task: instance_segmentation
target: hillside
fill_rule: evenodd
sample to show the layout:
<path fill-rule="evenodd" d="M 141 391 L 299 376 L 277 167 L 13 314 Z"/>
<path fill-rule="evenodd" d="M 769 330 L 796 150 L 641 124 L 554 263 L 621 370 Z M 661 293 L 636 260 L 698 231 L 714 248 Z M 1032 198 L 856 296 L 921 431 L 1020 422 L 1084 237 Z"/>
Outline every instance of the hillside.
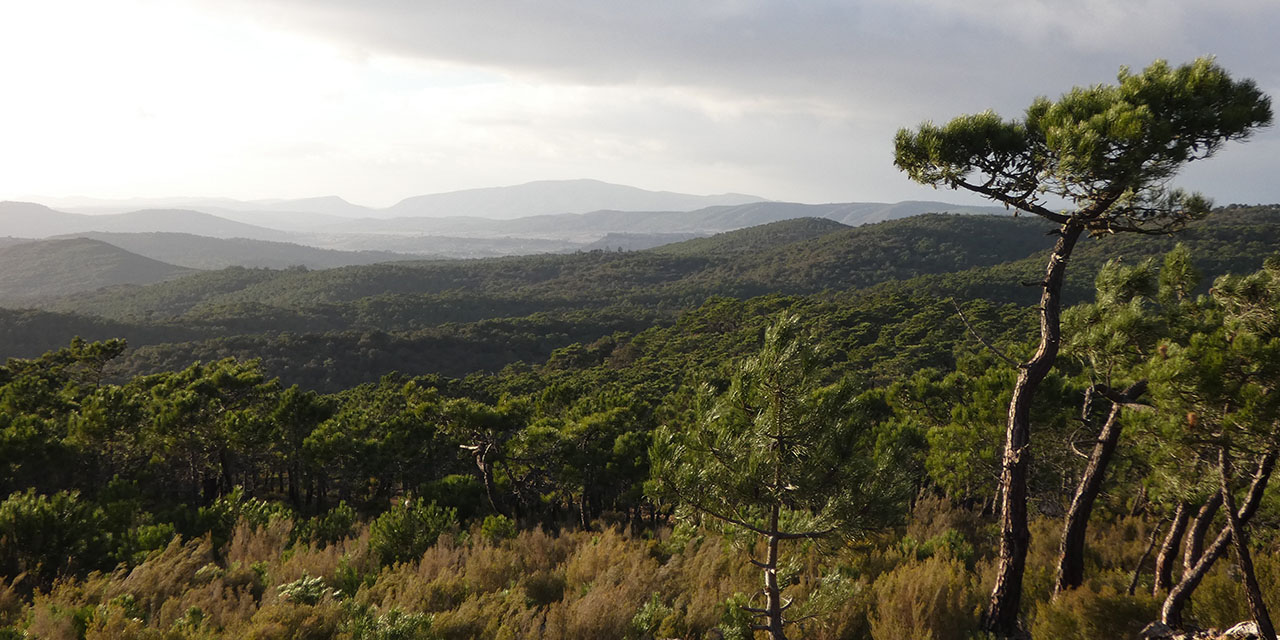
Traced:
<path fill-rule="evenodd" d="M 388 299 L 437 316 L 433 296 L 506 300 L 537 301 L 546 308 L 596 307 L 625 300 L 640 302 L 660 300 L 679 305 L 695 304 L 713 294 L 750 295 L 771 291 L 797 293 L 868 286 L 884 280 L 952 271 L 1018 259 L 1037 251 L 1045 228 L 1037 221 L 1010 218 L 931 215 L 854 228 L 803 218 L 727 233 L 715 239 L 697 239 L 649 251 L 622 253 L 610 252 L 512 257 L 469 261 L 419 261 L 348 267 L 320 272 L 261 272 L 238 288 L 223 287 L 223 273 L 206 273 L 140 290 L 111 292 L 59 303 L 52 308 L 116 318 L 175 316 L 248 306 L 301 310 L 326 308 L 326 317 L 335 311 L 325 305 L 343 305 L 369 298 Z"/>
<path fill-rule="evenodd" d="M 918 300 L 894 309 L 895 322 L 909 323 L 929 305 L 930 332 L 953 313 L 948 300 L 1032 304 L 1036 289 L 1022 285 L 1043 273 L 1048 226 L 1036 218 L 928 215 L 851 228 L 827 220 L 792 220 L 635 252 L 602 251 L 475 260 L 397 262 L 317 271 L 232 268 L 205 272 L 145 286 L 122 286 L 44 304 L 48 312 L 25 311 L 9 318 L 12 356 L 28 345 L 61 343 L 73 335 L 124 336 L 137 348 L 128 365 L 133 372 L 153 371 L 200 359 L 264 357 L 272 374 L 326 389 L 372 379 L 391 368 L 414 373 L 496 370 L 515 361 L 540 362 L 561 346 L 675 323 L 682 314 L 720 296 L 766 300 L 778 294 L 808 296 L 814 300 Z M 1192 248 L 1198 268 L 1208 275 L 1253 270 L 1280 245 L 1280 207 L 1226 209 L 1174 236 L 1085 239 L 1079 244 L 1064 294 L 1068 304 L 1091 296 L 1094 274 L 1105 260 L 1115 257 L 1135 261 L 1167 251 L 1180 241 Z M 897 354 L 892 344 L 875 347 L 905 370 L 937 355 L 905 350 Z"/>
<path fill-rule="evenodd" d="M 172 279 L 192 272 L 192 270 L 137 255 L 103 242 L 90 239 L 61 239 L 28 242 L 0 248 L 0 304 L 14 305 L 56 296 L 65 296 L 117 285 L 144 285 Z"/>
<path fill-rule="evenodd" d="M 314 269 L 321 269 L 421 258 L 406 254 L 383 251 L 338 251 L 282 242 L 276 242 L 238 238 L 223 239 L 184 233 L 167 233 L 161 232 L 139 233 L 83 232 L 75 235 L 105 242 L 140 255 L 179 266 L 202 270 L 219 269 L 234 266 L 279 269 L 298 266 Z"/>

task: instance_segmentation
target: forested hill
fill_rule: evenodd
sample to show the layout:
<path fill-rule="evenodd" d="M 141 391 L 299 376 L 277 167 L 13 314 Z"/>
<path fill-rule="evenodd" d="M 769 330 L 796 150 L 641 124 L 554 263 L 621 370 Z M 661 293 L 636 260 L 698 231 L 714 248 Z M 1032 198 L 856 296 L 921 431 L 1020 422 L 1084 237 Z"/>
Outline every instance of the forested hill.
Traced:
<path fill-rule="evenodd" d="M 908 318 L 941 300 L 1032 303 L 1036 290 L 1023 284 L 1041 277 L 1050 227 L 1035 218 L 928 215 L 853 228 L 817 218 L 786 221 L 637 252 L 604 251 L 477 260 L 402 262 L 316 271 L 233 268 L 206 272 L 143 287 L 118 287 L 63 299 L 44 311 L 0 311 L 6 355 L 34 355 L 64 343 L 77 333 L 88 338 L 126 337 L 135 349 L 127 360 L 128 370 L 137 372 L 179 368 L 194 360 L 226 357 L 263 358 L 269 374 L 331 391 L 389 372 L 462 374 L 479 370 L 496 370 L 516 361 L 541 363 L 555 350 L 577 342 L 588 343 L 620 331 L 634 333 L 671 323 L 712 296 L 748 297 L 770 294 L 817 295 L 854 309 L 865 300 L 916 300 L 893 311 Z M 1184 242 L 1193 249 L 1198 266 L 1210 275 L 1256 269 L 1280 244 L 1280 214 L 1275 206 L 1223 210 L 1175 236 L 1089 239 L 1078 248 L 1066 291 L 1069 302 L 1086 298 L 1098 267 L 1112 256 L 1135 262 Z M 952 313 L 948 303 L 924 314 Z"/>
<path fill-rule="evenodd" d="M 320 269 L 403 260 L 421 259 L 421 256 L 385 251 L 345 251 L 319 248 L 292 243 L 236 238 L 220 238 L 184 233 L 156 232 L 98 232 L 91 231 L 73 234 L 78 237 L 98 240 L 146 257 L 194 269 L 220 269 L 232 266 L 280 269 L 297 266 Z"/>
<path fill-rule="evenodd" d="M 997 264 L 1025 257 L 1041 249 L 1045 227 L 1039 221 L 996 217 L 929 215 L 854 228 L 804 218 L 640 252 L 590 252 L 491 259 L 405 262 L 315 271 L 222 270 L 149 287 L 118 289 L 70 298 L 48 307 L 53 310 L 91 314 L 120 320 L 188 317 L 193 321 L 210 310 L 265 306 L 282 309 L 335 311 L 333 306 L 374 299 L 412 305 L 435 296 L 534 301 L 554 307 L 578 307 L 625 301 L 690 306 L 713 294 L 752 295 L 774 292 L 798 293 L 865 287 L 882 281 Z M 373 318 L 375 325 L 387 328 L 386 322 Z"/>
<path fill-rule="evenodd" d="M 20 305 L 44 298 L 61 296 L 80 291 L 125 284 L 140 285 L 158 282 L 193 273 L 193 270 L 138 255 L 98 240 L 80 238 L 23 242 L 0 247 L 0 304 Z"/>

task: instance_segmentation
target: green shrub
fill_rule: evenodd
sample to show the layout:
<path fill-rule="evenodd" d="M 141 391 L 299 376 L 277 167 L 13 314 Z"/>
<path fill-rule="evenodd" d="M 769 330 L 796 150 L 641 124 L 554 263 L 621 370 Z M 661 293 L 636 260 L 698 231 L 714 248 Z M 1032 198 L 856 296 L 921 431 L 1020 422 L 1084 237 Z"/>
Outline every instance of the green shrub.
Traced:
<path fill-rule="evenodd" d="M 646 603 L 641 606 L 631 621 L 632 630 L 628 637 L 639 640 L 652 640 L 665 619 L 672 614 L 674 609 L 661 601 L 658 593 L 654 593 Z"/>
<path fill-rule="evenodd" d="M 78 492 L 61 492 L 50 495 L 37 495 L 34 488 L 23 492 L 16 492 L 0 503 L 0 573 L 11 577 L 26 572 L 45 585 L 60 574 L 98 567 L 108 561 L 106 535 L 103 531 L 104 516 L 101 509 L 80 499 Z"/>
<path fill-rule="evenodd" d="M 514 538 L 517 533 L 517 528 L 515 522 L 507 517 L 499 514 L 497 515 L 489 515 L 484 518 L 480 528 L 481 534 L 485 539 L 493 543 Z"/>
<path fill-rule="evenodd" d="M 297 539 L 310 541 L 320 547 L 324 547 L 354 535 L 359 521 L 358 512 L 344 501 L 341 501 L 338 505 L 323 514 L 310 518 L 298 526 L 294 532 Z"/>
<path fill-rule="evenodd" d="M 435 502 L 425 503 L 422 499 L 412 500 L 406 499 L 373 521 L 370 526 L 370 550 L 384 565 L 418 560 L 430 546 L 434 544 L 441 534 L 457 526 L 456 509 L 439 507 Z"/>

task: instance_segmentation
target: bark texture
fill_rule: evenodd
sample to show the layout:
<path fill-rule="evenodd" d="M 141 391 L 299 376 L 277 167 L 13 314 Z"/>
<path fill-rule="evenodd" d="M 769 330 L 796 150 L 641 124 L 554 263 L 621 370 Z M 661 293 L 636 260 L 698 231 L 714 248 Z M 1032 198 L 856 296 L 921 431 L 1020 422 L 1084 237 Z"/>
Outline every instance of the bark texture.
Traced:
<path fill-rule="evenodd" d="M 1214 562 L 1224 554 L 1231 541 L 1230 522 L 1219 533 L 1213 542 L 1201 555 L 1193 567 L 1186 571 L 1180 580 L 1170 591 L 1162 605 L 1160 615 L 1160 621 L 1171 628 L 1177 629 L 1182 627 L 1182 615 L 1191 595 L 1206 575 Z M 1244 503 L 1237 512 L 1237 522 L 1245 525 L 1252 517 L 1260 503 L 1273 470 L 1276 457 L 1275 451 L 1271 451 L 1262 456 Z M 1220 491 L 1217 496 L 1220 502 L 1223 496 Z"/>
<path fill-rule="evenodd" d="M 1185 532 L 1190 518 L 1191 507 L 1187 502 L 1183 501 L 1177 505 L 1171 527 L 1158 553 L 1154 570 L 1154 581 L 1152 595 L 1157 595 L 1170 589 L 1172 585 L 1172 570 L 1178 547 Z"/>
<path fill-rule="evenodd" d="M 1121 434 L 1122 427 L 1119 419 L 1123 405 L 1132 402 L 1146 390 L 1146 381 L 1138 381 L 1118 394 L 1110 393 L 1111 389 L 1098 389 L 1111 400 L 1111 408 L 1097 438 L 1065 519 L 1053 595 L 1055 598 L 1064 591 L 1078 587 L 1083 583 L 1086 530 L 1093 506 L 1101 489 L 1106 470 L 1113 456 Z"/>
<path fill-rule="evenodd" d="M 1000 548 L 996 580 L 991 594 L 984 625 L 987 631 L 998 637 L 1006 638 L 1015 636 L 1018 631 L 1018 618 L 1022 594 L 1022 583 L 1030 537 L 1027 519 L 1027 480 L 1030 461 L 1030 407 L 1036 391 L 1053 366 L 1060 347 L 1061 332 L 1060 321 L 1062 283 L 1070 255 L 1083 229 L 1081 223 L 1069 222 L 1060 228 L 1059 237 L 1047 266 L 1040 299 L 1040 343 L 1034 356 L 1021 366 L 1009 408 L 1000 484 Z"/>
<path fill-rule="evenodd" d="M 1185 545 L 1183 561 L 1183 573 L 1185 574 L 1193 569 L 1200 559 L 1204 546 L 1204 540 L 1215 516 L 1222 503 L 1222 495 L 1218 492 L 1214 492 L 1201 506 L 1191 526 Z"/>
<path fill-rule="evenodd" d="M 1257 580 L 1248 546 L 1247 533 L 1235 510 L 1234 497 L 1231 491 L 1229 480 L 1230 468 L 1229 459 L 1225 446 L 1219 454 L 1219 464 L 1222 496 L 1227 517 L 1227 525 L 1236 550 L 1237 565 L 1245 584 L 1246 599 L 1262 640 L 1276 640 L 1275 630 L 1264 602 L 1261 590 Z"/>

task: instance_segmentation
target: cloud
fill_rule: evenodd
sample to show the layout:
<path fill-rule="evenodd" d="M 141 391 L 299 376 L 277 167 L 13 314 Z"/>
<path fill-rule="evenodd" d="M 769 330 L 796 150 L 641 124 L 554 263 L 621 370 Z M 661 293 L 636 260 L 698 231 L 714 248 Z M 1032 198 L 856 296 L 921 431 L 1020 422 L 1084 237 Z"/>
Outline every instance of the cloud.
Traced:
<path fill-rule="evenodd" d="M 911 184 L 891 166 L 891 138 L 896 128 L 989 108 L 1014 117 L 1037 95 L 1057 95 L 1073 86 L 1111 81 L 1122 64 L 1140 68 L 1159 56 L 1177 63 L 1210 52 L 1238 76 L 1255 78 L 1270 93 L 1280 89 L 1274 33 L 1280 26 L 1280 4 L 1270 0 L 1128 0 L 857 0 L 471 0 L 464 2 L 393 0 L 187 0 L 183 2 L 46 0 L 0 26 L 0 68 L 15 99 L 0 105 L 0 134 L 12 152 L 0 165 L 6 176 L 33 189 L 83 190 L 110 187 L 130 193 L 191 190 L 262 197 L 314 195 L 335 190 L 354 200 L 381 205 L 417 193 L 551 178 L 591 177 L 653 188 L 698 192 L 739 191 L 798 200 L 952 198 Z M 1187 174 L 1201 185 L 1280 200 L 1270 181 L 1245 182 L 1256 164 L 1275 170 L 1266 155 L 1226 153 Z M 1268 131 L 1249 145 L 1271 149 L 1275 134 Z"/>

